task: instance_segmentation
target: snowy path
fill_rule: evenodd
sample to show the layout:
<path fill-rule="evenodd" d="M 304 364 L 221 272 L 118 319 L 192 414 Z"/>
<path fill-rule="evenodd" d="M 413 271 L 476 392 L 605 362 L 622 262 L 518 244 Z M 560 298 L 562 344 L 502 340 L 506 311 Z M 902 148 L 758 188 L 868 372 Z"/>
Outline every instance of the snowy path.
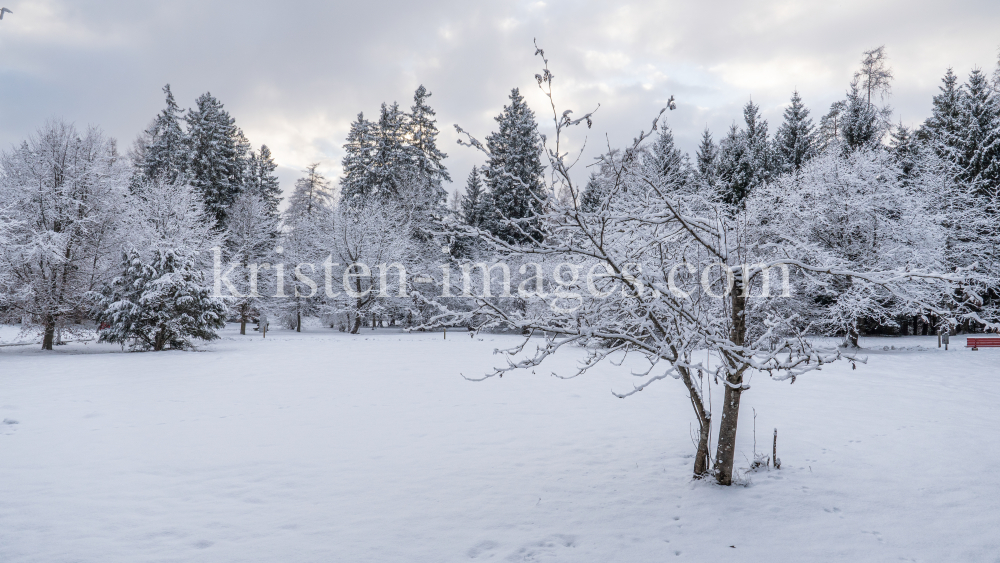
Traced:
<path fill-rule="evenodd" d="M 957 337 L 950 352 L 939 351 L 933 338 L 866 339 L 865 346 L 926 346 L 926 350 L 871 351 L 868 365 L 838 364 L 788 385 L 754 378 L 741 411 L 741 448 L 751 458 L 755 407 L 759 451 L 770 451 L 771 428 L 778 427 L 782 470 L 752 474 L 752 486 L 725 488 L 691 481 L 690 407 L 679 382 L 667 380 L 626 401 L 609 394 L 632 384 L 625 370 L 609 366 L 569 381 L 524 372 L 481 383 L 467 383 L 458 374 L 478 375 L 500 359 L 489 352 L 516 341 L 512 337 L 389 333 L 349 335 L 328 331 L 241 337 L 231 329 L 205 352 L 122 354 L 117 347 L 77 343 L 45 355 L 29 346 L 0 349 L 0 490 L 0 562 L 183 562 L 692 561 L 1000 561 L 1000 407 L 1000 350 L 967 351 Z"/>

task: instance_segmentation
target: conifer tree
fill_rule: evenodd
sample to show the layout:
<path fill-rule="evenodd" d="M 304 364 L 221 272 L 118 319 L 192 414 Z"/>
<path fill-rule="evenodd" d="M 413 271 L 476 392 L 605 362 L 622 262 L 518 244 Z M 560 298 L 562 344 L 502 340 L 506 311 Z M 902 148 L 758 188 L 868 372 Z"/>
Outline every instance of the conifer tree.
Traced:
<path fill-rule="evenodd" d="M 188 111 L 188 137 L 190 149 L 189 178 L 191 183 L 203 198 L 206 213 L 221 228 L 225 225 L 226 211 L 242 188 L 246 154 L 249 149 L 248 143 L 233 119 L 220 102 L 209 93 L 205 93 L 196 100 L 196 108 Z"/>
<path fill-rule="evenodd" d="M 580 200 L 580 206 L 581 210 L 588 213 L 592 213 L 598 210 L 602 204 L 605 195 L 605 191 L 599 177 L 596 173 L 592 173 L 582 192 Z"/>
<path fill-rule="evenodd" d="M 162 176 L 163 182 L 172 183 L 185 171 L 188 159 L 188 147 L 186 135 L 181 126 L 183 118 L 182 111 L 176 103 L 168 83 L 163 89 L 166 99 L 166 107 L 159 113 L 145 133 L 145 145 L 142 149 L 142 159 L 137 163 L 137 171 L 144 179 L 149 180 Z"/>
<path fill-rule="evenodd" d="M 696 165 L 699 178 L 708 185 L 714 186 L 716 181 L 717 166 L 718 154 L 719 150 L 717 146 L 714 142 L 710 131 L 707 126 L 703 132 L 702 139 L 696 152 Z"/>
<path fill-rule="evenodd" d="M 754 189 L 770 179 L 775 164 L 768 138 L 768 123 L 760 116 L 759 107 L 750 100 L 744 108 L 744 121 L 746 126 L 745 130 L 738 130 L 734 123 L 726 138 L 720 145 L 719 166 L 718 171 L 720 180 L 719 189 L 722 200 L 732 205 L 740 204 Z"/>
<path fill-rule="evenodd" d="M 462 197 L 460 205 L 462 218 L 465 223 L 474 227 L 478 227 L 484 224 L 485 218 L 485 207 L 487 195 L 481 177 L 477 168 L 474 166 L 468 177 L 464 196 Z"/>
<path fill-rule="evenodd" d="M 672 132 L 665 122 L 661 127 L 656 141 L 652 147 L 653 161 L 661 177 L 665 179 L 671 186 L 682 187 L 687 183 L 690 173 L 690 165 L 687 155 L 683 154 L 681 150 L 676 147 Z"/>
<path fill-rule="evenodd" d="M 961 115 L 961 90 L 957 83 L 957 78 L 952 69 L 948 68 L 940 86 L 940 93 L 934 96 L 932 102 L 932 115 L 926 120 L 918 133 L 921 140 L 929 141 L 935 152 L 941 157 L 950 162 L 956 162 L 959 157 L 959 147 L 961 143 L 960 121 Z"/>
<path fill-rule="evenodd" d="M 275 173 L 277 166 L 267 145 L 262 145 L 259 152 L 251 151 L 247 159 L 247 169 L 245 173 L 245 184 L 244 189 L 261 200 L 272 218 L 278 219 L 278 209 L 281 199 L 281 192 L 279 182 Z"/>
<path fill-rule="evenodd" d="M 786 173 L 799 170 L 804 163 L 815 154 L 815 133 L 811 118 L 809 118 L 809 110 L 805 107 L 797 90 L 793 92 L 790 105 L 785 109 L 783 122 L 776 132 L 775 137 L 776 156 L 779 162 L 780 171 Z"/>
<path fill-rule="evenodd" d="M 961 142 L 958 153 L 957 163 L 962 170 L 961 179 L 980 188 L 986 188 L 997 181 L 995 174 L 997 166 L 996 162 L 1000 157 L 1000 116 L 997 103 L 986 75 L 976 68 L 970 75 L 968 82 L 963 86 L 959 114 L 959 125 L 961 132 Z"/>
<path fill-rule="evenodd" d="M 100 299 L 97 321 L 109 327 L 100 332 L 100 341 L 128 345 L 133 348 L 160 351 L 167 348 L 178 349 L 191 348 L 193 338 L 208 340 L 217 338 L 216 330 L 225 326 L 226 305 L 223 299 L 212 296 L 211 291 L 195 261 L 183 248 L 155 248 L 147 258 L 133 246 L 127 246 L 122 253 L 120 273 L 105 290 Z"/>
<path fill-rule="evenodd" d="M 434 117 L 437 113 L 427 104 L 427 100 L 432 94 L 421 84 L 414 93 L 414 102 L 408 117 L 409 143 L 415 149 L 414 154 L 418 177 L 425 186 L 427 192 L 426 196 L 432 205 L 441 205 L 445 200 L 447 195 L 442 185 L 442 181 L 452 181 L 442 161 L 448 156 L 438 149 L 436 143 L 438 131 Z"/>
<path fill-rule="evenodd" d="M 364 198 L 374 191 L 370 171 L 373 167 L 373 156 L 375 145 L 372 133 L 373 125 L 361 111 L 351 126 L 344 146 L 345 154 L 342 160 L 343 175 L 340 181 L 341 201 L 349 201 L 355 198 Z"/>
<path fill-rule="evenodd" d="M 490 196 L 489 218 L 497 216 L 502 219 L 489 221 L 489 229 L 497 236 L 511 243 L 522 243 L 541 238 L 538 222 L 534 217 L 541 214 L 548 196 L 542 180 L 541 143 L 534 114 L 515 87 L 509 96 L 510 102 L 495 119 L 500 128 L 486 138 L 489 155 L 486 174 L 486 183 Z"/>

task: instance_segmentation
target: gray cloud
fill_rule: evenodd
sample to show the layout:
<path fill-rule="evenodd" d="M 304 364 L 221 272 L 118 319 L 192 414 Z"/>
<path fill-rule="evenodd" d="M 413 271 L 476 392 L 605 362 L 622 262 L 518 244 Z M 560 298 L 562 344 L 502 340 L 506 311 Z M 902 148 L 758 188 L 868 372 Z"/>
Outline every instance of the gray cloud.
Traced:
<path fill-rule="evenodd" d="M 793 88 L 797 87 L 816 118 L 843 93 L 864 49 L 886 43 L 896 75 L 892 102 L 902 122 L 916 124 L 926 116 L 944 68 L 952 66 L 963 76 L 974 66 L 993 69 L 1000 37 L 1000 6 L 995 1 L 933 2 L 928 1 L 768 2 L 519 2 L 495 3 L 446 1 L 341 3 L 240 1 L 146 3 L 121 1 L 12 0 L 6 5 L 15 12 L 0 22 L 0 146 L 18 142 L 51 116 L 100 126 L 127 145 L 162 106 L 161 86 L 169 82 L 182 106 L 190 106 L 198 94 L 209 90 L 223 101 L 254 144 L 269 144 L 276 156 L 286 190 L 303 167 L 317 160 L 330 177 L 339 175 L 340 146 L 356 113 L 374 114 L 383 100 L 408 105 L 414 89 L 423 82 L 432 92 L 450 168 L 458 186 L 479 156 L 457 145 L 451 125 L 458 122 L 481 137 L 489 133 L 511 87 L 520 86 L 548 130 L 546 106 L 532 79 L 540 63 L 533 55 L 532 39 L 537 37 L 551 59 L 560 103 L 581 113 L 602 104 L 588 141 L 588 158 L 608 143 L 621 146 L 647 124 L 672 93 L 679 107 L 667 117 L 682 147 L 692 151 L 705 125 L 720 137 L 752 95 L 774 127 Z"/>

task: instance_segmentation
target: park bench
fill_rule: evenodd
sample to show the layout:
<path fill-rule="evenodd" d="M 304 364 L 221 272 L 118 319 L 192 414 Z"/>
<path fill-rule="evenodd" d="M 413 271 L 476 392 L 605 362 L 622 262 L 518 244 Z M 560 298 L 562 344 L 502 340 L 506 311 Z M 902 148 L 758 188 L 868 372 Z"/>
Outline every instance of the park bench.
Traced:
<path fill-rule="evenodd" d="M 967 341 L 966 347 L 971 347 L 974 351 L 981 347 L 1000 347 L 1000 338 L 975 338 L 969 337 Z"/>

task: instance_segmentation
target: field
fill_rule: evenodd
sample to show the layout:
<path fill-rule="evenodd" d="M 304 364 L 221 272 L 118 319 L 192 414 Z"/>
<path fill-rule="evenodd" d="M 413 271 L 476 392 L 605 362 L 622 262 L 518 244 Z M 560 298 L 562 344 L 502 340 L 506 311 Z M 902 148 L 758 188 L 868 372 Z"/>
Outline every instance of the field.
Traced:
<path fill-rule="evenodd" d="M 556 379 L 549 372 L 571 373 L 578 349 L 542 369 L 476 383 L 465 381 L 504 361 L 491 351 L 516 343 L 514 336 L 367 331 L 355 336 L 314 327 L 301 334 L 282 330 L 242 337 L 231 324 L 220 339 L 194 352 L 124 353 L 116 346 L 76 342 L 45 354 L 33 346 L 0 348 L 0 557 L 3 562 L 183 562 L 702 561 L 1000 561 L 1000 407 L 1000 349 L 966 350 L 963 337 L 953 337 L 951 350 L 938 349 L 935 337 L 862 338 L 867 364 L 838 363 L 787 384 L 756 376 L 744 398 L 740 422 L 740 466 L 746 470 L 755 450 L 769 453 L 775 426 L 782 468 L 745 473 L 740 487 L 691 481 L 693 414 L 681 383 L 669 379 L 623 401 L 610 393 L 632 388 L 628 366 L 606 365 L 573 380 Z M 1 327 L 0 340 L 16 340 L 16 327 Z"/>

